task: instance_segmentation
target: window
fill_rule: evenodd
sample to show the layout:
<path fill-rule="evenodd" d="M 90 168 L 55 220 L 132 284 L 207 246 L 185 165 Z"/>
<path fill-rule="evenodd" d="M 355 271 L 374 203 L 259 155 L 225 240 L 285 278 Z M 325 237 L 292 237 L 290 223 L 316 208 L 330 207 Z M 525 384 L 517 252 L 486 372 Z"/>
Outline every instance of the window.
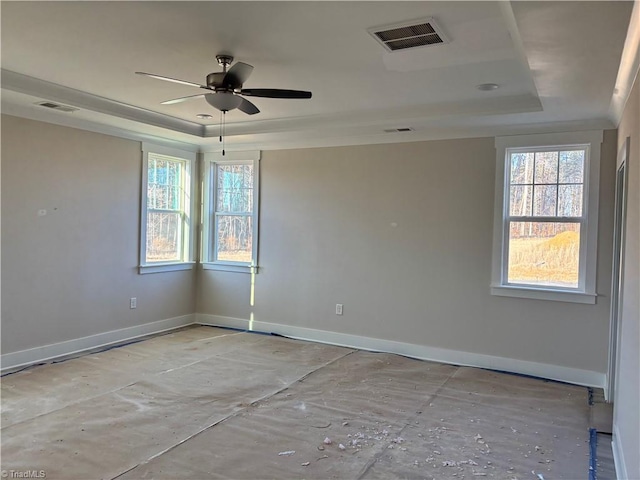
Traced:
<path fill-rule="evenodd" d="M 497 158 L 496 199 L 496 219 L 494 227 L 494 252 L 492 294 L 499 295 L 587 303 L 596 303 L 595 280 L 599 168 L 602 132 L 578 132 L 576 133 L 518 136 L 496 138 Z"/>
<path fill-rule="evenodd" d="M 187 152 L 143 143 L 142 207 L 141 224 L 140 273 L 151 273 L 192 268 L 193 258 L 192 212 L 194 211 L 192 189 L 192 179 L 196 153 Z"/>
<path fill-rule="evenodd" d="M 216 153 L 205 153 L 204 190 L 204 202 L 203 249 L 202 253 L 204 268 L 250 273 L 257 264 L 259 161 L 259 152 L 229 152 L 223 157 Z"/>

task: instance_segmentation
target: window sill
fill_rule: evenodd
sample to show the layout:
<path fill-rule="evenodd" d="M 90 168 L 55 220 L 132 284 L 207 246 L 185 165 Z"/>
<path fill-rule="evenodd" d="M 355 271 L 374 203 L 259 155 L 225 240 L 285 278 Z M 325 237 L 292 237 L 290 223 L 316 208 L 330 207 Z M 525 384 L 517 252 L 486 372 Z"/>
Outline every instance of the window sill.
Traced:
<path fill-rule="evenodd" d="M 257 274 L 260 268 L 247 265 L 226 264 L 222 263 L 202 263 L 203 270 L 212 270 L 230 272 L 250 274 L 254 272 Z"/>
<path fill-rule="evenodd" d="M 587 304 L 596 304 L 597 294 L 573 291 L 535 288 L 529 288 L 521 286 L 491 285 L 491 295 L 523 298 L 556 301 Z"/>
<path fill-rule="evenodd" d="M 179 263 L 166 263 L 139 265 L 139 274 L 148 274 L 166 272 L 188 270 L 193 270 L 195 262 L 181 262 Z"/>

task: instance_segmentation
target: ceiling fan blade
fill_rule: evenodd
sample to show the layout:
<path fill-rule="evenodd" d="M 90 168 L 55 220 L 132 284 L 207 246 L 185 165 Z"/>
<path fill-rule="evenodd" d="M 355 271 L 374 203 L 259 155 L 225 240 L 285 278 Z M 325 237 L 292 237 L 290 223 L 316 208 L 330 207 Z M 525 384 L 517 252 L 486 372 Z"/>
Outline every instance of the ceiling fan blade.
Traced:
<path fill-rule="evenodd" d="M 135 72 L 136 74 L 141 75 L 147 76 L 153 78 L 166 81 L 195 87 L 208 89 L 209 87 L 198 84 L 191 82 L 185 81 L 164 76 L 143 72 Z"/>
<path fill-rule="evenodd" d="M 237 62 L 227 71 L 224 78 L 222 82 L 223 86 L 235 89 L 236 88 L 240 88 L 248 78 L 252 72 L 254 67 L 248 64 L 241 62 Z"/>
<path fill-rule="evenodd" d="M 239 92 L 242 95 L 271 98 L 294 99 L 307 99 L 312 97 L 312 93 L 307 91 L 292 90 L 276 89 L 243 89 Z"/>
<path fill-rule="evenodd" d="M 252 115 L 259 113 L 260 111 L 253 103 L 243 98 L 242 97 L 242 101 L 240 104 L 237 108 L 243 112 L 247 114 Z"/>
<path fill-rule="evenodd" d="M 187 96 L 161 102 L 162 105 L 170 105 L 179 103 L 192 99 L 198 98 L 202 98 L 207 94 L 197 94 L 199 95 L 195 95 Z"/>

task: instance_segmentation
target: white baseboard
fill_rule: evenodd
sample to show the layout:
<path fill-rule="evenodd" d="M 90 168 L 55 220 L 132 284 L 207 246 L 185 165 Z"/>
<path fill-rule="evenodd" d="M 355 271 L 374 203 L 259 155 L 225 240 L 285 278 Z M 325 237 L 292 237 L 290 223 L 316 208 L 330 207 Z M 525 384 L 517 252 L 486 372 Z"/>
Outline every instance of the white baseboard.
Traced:
<path fill-rule="evenodd" d="M 189 314 L 126 328 L 120 329 L 62 342 L 0 355 L 0 362 L 2 372 L 38 363 L 52 360 L 61 357 L 100 347 L 104 347 L 121 342 L 186 326 L 194 323 L 195 315 Z"/>
<path fill-rule="evenodd" d="M 197 313 L 195 322 L 199 324 L 234 328 L 238 329 L 277 334 L 296 339 L 305 340 L 372 351 L 393 353 L 419 359 L 451 364 L 484 368 L 527 375 L 579 385 L 604 388 L 606 377 L 605 373 L 502 357 L 446 349 L 361 336 L 294 326 L 206 314 Z"/>
<path fill-rule="evenodd" d="M 616 474 L 616 478 L 622 480 L 627 480 L 629 479 L 626 468 L 626 464 L 624 460 L 624 455 L 620 445 L 619 438 L 619 432 L 618 428 L 615 423 L 613 426 L 612 444 L 612 448 L 615 470 Z"/>

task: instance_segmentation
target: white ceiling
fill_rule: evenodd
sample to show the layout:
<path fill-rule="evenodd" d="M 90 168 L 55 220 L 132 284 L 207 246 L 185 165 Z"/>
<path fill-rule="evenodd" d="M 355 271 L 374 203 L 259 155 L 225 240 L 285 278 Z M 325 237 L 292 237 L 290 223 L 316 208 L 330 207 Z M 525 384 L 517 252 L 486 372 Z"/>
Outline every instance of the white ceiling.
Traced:
<path fill-rule="evenodd" d="M 145 138 L 163 138 L 195 145 L 206 150 L 218 149 L 218 113 L 201 98 L 174 105 L 160 105 L 160 101 L 203 92 L 198 89 L 135 75 L 138 70 L 204 84 L 207 73 L 220 71 L 214 55 L 226 52 L 256 68 L 243 87 L 312 90 L 312 100 L 250 98 L 262 112 L 250 117 L 235 109 L 227 115 L 227 148 L 274 148 L 402 141 L 529 132 L 548 129 L 613 128 L 617 119 L 611 105 L 634 2 L 508 2 L 344 1 L 126 2 L 44 2 L 2 1 L 2 112 L 94 130 Z M 367 28 L 433 16 L 451 43 L 389 53 L 368 34 Z M 46 99 L 81 108 L 78 112 L 64 114 L 33 104 Z M 474 87 L 488 82 L 500 85 L 498 90 L 483 93 Z M 412 127 L 410 133 L 384 133 L 385 128 Z M 209 112 L 214 118 L 204 122 L 195 115 Z"/>

